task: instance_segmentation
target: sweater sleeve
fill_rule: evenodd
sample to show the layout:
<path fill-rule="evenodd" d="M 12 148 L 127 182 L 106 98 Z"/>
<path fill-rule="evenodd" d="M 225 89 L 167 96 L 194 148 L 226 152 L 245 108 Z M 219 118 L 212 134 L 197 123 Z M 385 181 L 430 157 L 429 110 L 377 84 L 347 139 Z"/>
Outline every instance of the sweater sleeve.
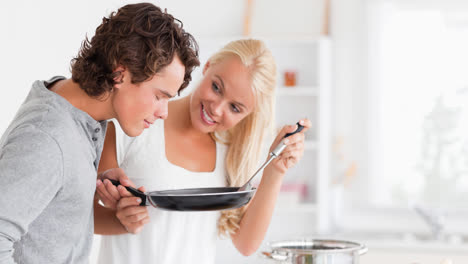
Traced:
<path fill-rule="evenodd" d="M 0 202 L 0 263 L 14 263 L 13 257 L 13 245 L 27 233 L 29 225 L 35 220 L 54 198 L 62 186 L 63 176 L 63 159 L 60 147 L 52 137 L 34 126 L 29 125 L 16 129 L 5 138 L 0 146 L 0 191 L 1 195 Z"/>

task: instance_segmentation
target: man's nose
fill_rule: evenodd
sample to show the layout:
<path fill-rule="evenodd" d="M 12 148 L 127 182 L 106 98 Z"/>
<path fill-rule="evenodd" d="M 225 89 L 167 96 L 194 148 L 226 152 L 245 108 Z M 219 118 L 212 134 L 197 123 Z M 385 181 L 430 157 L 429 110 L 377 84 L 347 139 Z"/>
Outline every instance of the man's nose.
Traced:
<path fill-rule="evenodd" d="M 167 118 L 168 116 L 168 100 L 160 100 L 160 102 L 161 103 L 157 104 L 156 109 L 154 113 L 154 116 L 158 119 L 163 119 L 163 120 Z"/>

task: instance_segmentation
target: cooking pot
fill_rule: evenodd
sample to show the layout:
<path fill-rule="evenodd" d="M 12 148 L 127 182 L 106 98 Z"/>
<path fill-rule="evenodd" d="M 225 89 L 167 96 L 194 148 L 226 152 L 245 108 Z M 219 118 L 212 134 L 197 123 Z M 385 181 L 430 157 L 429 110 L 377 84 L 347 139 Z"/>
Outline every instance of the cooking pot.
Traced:
<path fill-rule="evenodd" d="M 333 240 L 324 240 L 308 239 L 304 239 L 280 241 L 267 243 L 271 249 L 270 251 L 262 252 L 263 256 L 277 263 L 308 264 L 355 264 L 359 263 L 359 257 L 367 252 L 367 247 L 361 244 L 349 241 Z"/>

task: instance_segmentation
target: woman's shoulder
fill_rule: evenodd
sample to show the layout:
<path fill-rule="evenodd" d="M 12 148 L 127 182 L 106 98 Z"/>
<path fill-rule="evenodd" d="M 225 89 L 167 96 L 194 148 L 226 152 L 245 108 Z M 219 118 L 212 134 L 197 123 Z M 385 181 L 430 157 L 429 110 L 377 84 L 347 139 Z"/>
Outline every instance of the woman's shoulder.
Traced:
<path fill-rule="evenodd" d="M 229 149 L 229 145 L 228 144 L 217 140 L 216 143 L 216 153 L 217 151 L 216 157 L 217 155 L 216 159 L 217 167 L 221 166 L 221 167 L 225 168 L 225 162 L 227 154 Z"/>
<path fill-rule="evenodd" d="M 164 125 L 163 120 L 158 120 L 148 128 L 144 130 L 143 130 L 141 134 L 135 137 L 131 137 L 125 134 L 118 121 L 114 119 L 110 120 L 114 125 L 115 127 L 116 135 L 126 139 L 129 140 L 133 141 L 137 140 L 139 141 L 143 141 L 148 137 L 163 137 L 164 135 Z"/>
<path fill-rule="evenodd" d="M 115 127 L 116 140 L 117 150 L 121 155 L 122 160 L 131 153 L 135 152 L 137 153 L 147 148 L 159 148 L 162 146 L 162 142 L 164 142 L 164 136 L 163 121 L 158 120 L 152 125 L 148 128 L 144 130 L 141 134 L 135 137 L 131 137 L 125 134 L 125 133 L 119 124 L 116 120 L 111 120 Z"/>
<path fill-rule="evenodd" d="M 227 150 L 229 149 L 229 145 L 228 144 L 224 142 L 216 141 L 216 148 L 220 150 L 225 154 L 226 154 Z"/>

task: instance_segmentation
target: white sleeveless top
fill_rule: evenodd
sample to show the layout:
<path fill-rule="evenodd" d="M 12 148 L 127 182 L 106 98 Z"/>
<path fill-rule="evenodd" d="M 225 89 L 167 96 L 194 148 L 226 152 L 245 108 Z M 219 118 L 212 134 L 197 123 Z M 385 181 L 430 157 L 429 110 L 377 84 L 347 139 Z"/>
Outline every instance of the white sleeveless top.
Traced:
<path fill-rule="evenodd" d="M 160 264 L 189 263 L 198 263 L 207 264 L 214 263 L 217 237 L 217 221 L 220 215 L 219 211 L 207 212 L 185 212 L 160 210 L 151 206 L 148 207 L 150 222 L 144 226 L 141 233 L 106 236 L 102 235 L 98 263 L 103 264 L 151 263 Z M 165 153 L 164 121 L 157 121 L 139 136 L 132 138 L 125 135 L 117 122 L 114 122 L 116 129 L 117 160 L 120 168 L 124 169 L 127 175 L 137 186 L 145 186 L 147 191 L 188 188 L 209 187 L 221 187 L 226 186 L 226 175 L 224 161 L 227 147 L 220 143 L 216 143 L 216 163 L 214 172 L 192 172 L 170 163 L 167 159 Z"/>

